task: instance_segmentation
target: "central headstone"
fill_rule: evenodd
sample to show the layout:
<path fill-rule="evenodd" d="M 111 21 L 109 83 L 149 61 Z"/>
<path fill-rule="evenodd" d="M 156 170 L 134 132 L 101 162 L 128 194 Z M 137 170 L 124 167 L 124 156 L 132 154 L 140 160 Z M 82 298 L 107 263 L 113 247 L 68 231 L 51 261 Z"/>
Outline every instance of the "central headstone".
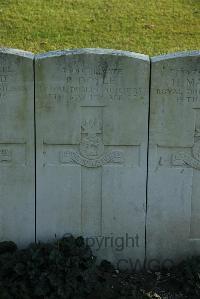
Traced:
<path fill-rule="evenodd" d="M 37 240 L 49 240 L 67 233 L 80 234 L 90 239 L 90 245 L 94 246 L 104 257 L 116 262 L 122 257 L 143 259 L 145 250 L 145 220 L 146 198 L 148 115 L 149 62 L 148 56 L 128 52 L 105 50 L 86 49 L 81 50 L 54 52 L 36 56 L 36 101 L 37 175 Z M 118 244 L 123 242 L 123 247 Z"/>

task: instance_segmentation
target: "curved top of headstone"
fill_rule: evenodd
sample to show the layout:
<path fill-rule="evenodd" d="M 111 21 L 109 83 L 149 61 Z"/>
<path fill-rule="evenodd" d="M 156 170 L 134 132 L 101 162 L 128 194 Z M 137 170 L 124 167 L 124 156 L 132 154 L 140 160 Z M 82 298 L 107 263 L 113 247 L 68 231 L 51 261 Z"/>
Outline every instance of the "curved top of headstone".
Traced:
<path fill-rule="evenodd" d="M 92 48 L 82 48 L 78 49 L 69 49 L 53 51 L 48 52 L 39 54 L 36 55 L 35 58 L 38 59 L 48 58 L 57 57 L 65 55 L 69 55 L 86 54 L 107 55 L 111 55 L 120 56 L 130 57 L 146 61 L 149 61 L 149 56 L 144 54 L 136 53 L 128 51 L 116 50 L 112 49 Z"/>
<path fill-rule="evenodd" d="M 32 52 L 20 50 L 19 49 L 7 48 L 0 48 L 0 54 L 8 54 L 12 55 L 19 56 L 27 58 L 34 59 L 34 54 Z"/>
<path fill-rule="evenodd" d="M 154 62 L 158 62 L 164 60 L 175 59 L 180 58 L 191 57 L 198 56 L 200 55 L 200 51 L 199 50 L 196 50 L 192 51 L 184 51 L 171 53 L 157 56 L 151 57 L 151 61 Z"/>

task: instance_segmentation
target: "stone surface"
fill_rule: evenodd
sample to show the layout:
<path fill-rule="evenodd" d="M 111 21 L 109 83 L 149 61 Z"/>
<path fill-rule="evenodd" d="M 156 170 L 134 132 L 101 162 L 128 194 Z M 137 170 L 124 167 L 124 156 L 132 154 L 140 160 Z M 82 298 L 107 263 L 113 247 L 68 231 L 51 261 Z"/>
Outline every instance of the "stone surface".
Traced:
<path fill-rule="evenodd" d="M 147 257 L 163 260 L 169 258 L 176 261 L 188 255 L 200 253 L 200 52 L 193 52 L 177 53 L 170 55 L 159 56 L 152 58 L 150 110 L 149 176 L 148 185 L 147 242 Z"/>
<path fill-rule="evenodd" d="M 149 60 L 147 56 L 128 52 L 96 49 L 51 52 L 36 56 L 36 93 L 37 181 L 37 240 L 49 240 L 61 236 L 66 233 L 83 234 L 96 253 L 116 263 L 121 258 L 127 259 L 120 262 L 122 267 L 130 267 L 130 262 L 138 258 L 144 259 L 145 243 L 146 176 L 147 166 L 148 109 L 149 79 Z"/>
<path fill-rule="evenodd" d="M 34 142 L 34 83 L 33 60 L 34 56 L 30 53 L 17 50 L 7 49 L 0 49 L 0 240 L 14 240 L 19 246 L 23 246 L 30 242 L 33 242 L 35 238 L 35 181 Z"/>

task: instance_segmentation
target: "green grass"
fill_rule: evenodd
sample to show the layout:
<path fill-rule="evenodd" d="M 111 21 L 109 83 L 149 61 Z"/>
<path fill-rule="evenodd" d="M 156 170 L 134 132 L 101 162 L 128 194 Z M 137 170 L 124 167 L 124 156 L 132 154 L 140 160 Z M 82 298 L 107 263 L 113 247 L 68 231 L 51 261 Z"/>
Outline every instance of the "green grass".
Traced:
<path fill-rule="evenodd" d="M 153 55 L 178 51 L 183 50 L 200 49 L 200 0 L 0 0 L 0 47 L 5 46 L 7 47 L 18 48 L 35 52 L 42 52 L 51 50 L 69 48 L 96 47 L 128 50 Z"/>

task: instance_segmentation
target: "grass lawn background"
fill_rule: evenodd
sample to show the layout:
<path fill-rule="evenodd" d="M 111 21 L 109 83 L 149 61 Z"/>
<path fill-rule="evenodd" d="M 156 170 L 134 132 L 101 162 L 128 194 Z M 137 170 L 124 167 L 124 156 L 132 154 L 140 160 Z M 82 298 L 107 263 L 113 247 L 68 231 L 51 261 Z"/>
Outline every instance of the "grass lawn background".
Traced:
<path fill-rule="evenodd" d="M 11 47 L 31 51 L 35 53 L 66 48 L 80 48 L 87 47 L 91 48 L 96 47 L 127 50 L 152 55 L 185 50 L 193 50 L 200 49 L 200 0 L 0 0 L 0 47 Z"/>

